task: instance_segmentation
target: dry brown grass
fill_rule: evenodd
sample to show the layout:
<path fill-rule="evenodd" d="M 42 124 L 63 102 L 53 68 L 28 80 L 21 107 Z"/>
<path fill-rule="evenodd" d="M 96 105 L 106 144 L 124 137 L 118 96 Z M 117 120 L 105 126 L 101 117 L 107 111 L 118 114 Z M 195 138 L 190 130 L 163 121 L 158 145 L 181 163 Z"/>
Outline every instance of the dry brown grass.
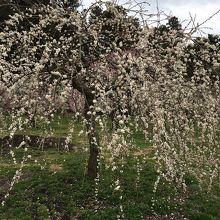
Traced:
<path fill-rule="evenodd" d="M 63 167 L 59 164 L 51 164 L 50 167 L 49 167 L 52 172 L 59 172 L 63 170 Z"/>

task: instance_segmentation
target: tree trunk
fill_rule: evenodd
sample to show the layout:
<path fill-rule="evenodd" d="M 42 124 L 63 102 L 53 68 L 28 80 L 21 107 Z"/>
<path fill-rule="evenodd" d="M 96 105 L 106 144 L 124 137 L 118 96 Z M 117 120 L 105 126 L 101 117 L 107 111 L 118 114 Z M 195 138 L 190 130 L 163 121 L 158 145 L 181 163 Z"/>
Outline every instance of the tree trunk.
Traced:
<path fill-rule="evenodd" d="M 72 87 L 77 90 L 85 96 L 85 104 L 84 111 L 85 117 L 87 121 L 87 128 L 90 152 L 89 157 L 87 168 L 87 174 L 89 178 L 93 180 L 97 177 L 99 169 L 99 161 L 98 163 L 99 157 L 99 150 L 100 152 L 99 145 L 99 138 L 96 126 L 96 122 L 95 120 L 96 116 L 92 114 L 92 111 L 89 115 L 88 113 L 90 110 L 90 106 L 94 106 L 93 105 L 94 94 L 92 92 L 92 88 L 91 88 L 87 85 L 83 79 L 76 75 L 72 79 Z M 80 67 L 78 71 L 79 72 L 80 71 Z"/>
<path fill-rule="evenodd" d="M 89 151 L 90 151 L 88 163 L 87 172 L 88 177 L 93 180 L 97 177 L 99 169 L 99 162 L 98 164 L 99 156 L 99 139 L 98 134 L 96 128 L 95 115 L 91 114 L 88 114 L 89 110 L 89 106 L 92 106 L 93 104 L 93 98 L 89 97 L 90 98 L 86 97 L 85 106 L 85 117 L 87 121 L 87 128 L 89 144 Z"/>

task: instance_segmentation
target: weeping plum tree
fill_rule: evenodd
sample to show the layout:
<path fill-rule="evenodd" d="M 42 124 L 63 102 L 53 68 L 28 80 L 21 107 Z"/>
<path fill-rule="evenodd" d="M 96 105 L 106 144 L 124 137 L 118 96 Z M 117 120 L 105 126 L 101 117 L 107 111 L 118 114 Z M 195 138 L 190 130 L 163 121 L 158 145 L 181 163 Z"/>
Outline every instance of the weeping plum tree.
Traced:
<path fill-rule="evenodd" d="M 180 187 L 185 187 L 184 178 L 186 174 L 191 173 L 199 180 L 204 181 L 210 188 L 213 181 L 217 178 L 219 171 L 219 144 L 218 140 L 219 116 L 219 79 L 211 80 L 211 73 L 199 59 L 194 62 L 193 77 L 188 77 L 188 62 L 193 51 L 186 50 L 192 39 L 190 33 L 185 33 L 175 18 L 168 21 L 168 25 L 157 28 L 140 25 L 137 19 L 128 15 L 127 9 L 109 2 L 105 3 L 100 1 L 89 8 L 80 12 L 56 3 L 45 5 L 29 7 L 15 14 L 5 21 L 4 27 L 0 34 L 0 68 L 1 86 L 16 96 L 18 100 L 22 99 L 26 109 L 34 102 L 39 104 L 38 114 L 44 114 L 48 110 L 41 107 L 42 97 L 34 96 L 30 99 L 28 94 L 40 88 L 44 88 L 45 97 L 50 103 L 54 102 L 55 95 L 62 95 L 70 88 L 77 89 L 85 98 L 84 114 L 82 116 L 86 124 L 89 145 L 88 176 L 94 180 L 98 176 L 99 168 L 102 158 L 106 163 L 110 162 L 113 171 L 117 168 L 117 162 L 130 152 L 130 149 L 139 149 L 133 142 L 132 134 L 135 130 L 143 133 L 146 141 L 152 145 L 157 163 L 158 178 L 155 189 L 161 178 L 178 183 Z M 208 44 L 199 52 L 208 59 L 210 58 L 210 48 L 212 48 L 212 62 L 219 65 L 219 50 L 211 44 Z M 116 129 L 110 132 L 106 123 L 108 117 L 113 112 L 118 125 Z M 24 106 L 16 110 L 16 114 L 21 117 L 24 112 Z M 16 131 L 12 128 L 11 135 Z"/>
<path fill-rule="evenodd" d="M 9 20 L 5 22 L 6 26 L 2 33 L 2 56 L 8 69 L 8 74 L 2 75 L 2 82 L 6 87 L 15 88 L 18 82 L 22 82 L 27 79 L 27 86 L 22 90 L 30 91 L 29 86 L 37 88 L 44 87 L 47 93 L 47 97 L 52 95 L 54 86 L 65 87 L 72 87 L 82 93 L 85 97 L 85 117 L 87 121 L 87 127 L 90 146 L 90 154 L 88 166 L 88 174 L 93 178 L 97 175 L 98 141 L 95 126 L 95 118 L 94 114 L 88 114 L 97 94 L 94 82 L 98 77 L 94 71 L 94 66 L 107 54 L 108 56 L 111 52 L 124 47 L 123 45 L 131 46 L 135 40 L 134 36 L 139 27 L 137 20 L 131 17 L 127 16 L 125 9 L 118 6 L 114 8 L 112 4 L 107 4 L 105 10 L 101 6 L 95 6 L 91 11 L 91 17 L 89 14 L 89 21 L 87 21 L 89 11 L 80 13 L 70 8 L 65 8 L 59 4 L 45 6 L 43 5 L 30 7 L 15 15 Z M 3 36 L 6 32 L 10 35 L 12 30 L 14 32 L 11 43 Z M 10 48 L 4 50 L 4 43 L 10 43 Z M 36 96 L 36 100 L 40 98 L 42 103 L 42 97 Z M 99 22 L 94 20 L 97 15 Z M 13 77 L 11 74 L 11 68 L 13 68 Z M 18 93 L 23 94 L 20 89 Z M 9 67 L 9 63 L 14 65 Z M 120 42 L 121 46 L 117 46 Z"/>

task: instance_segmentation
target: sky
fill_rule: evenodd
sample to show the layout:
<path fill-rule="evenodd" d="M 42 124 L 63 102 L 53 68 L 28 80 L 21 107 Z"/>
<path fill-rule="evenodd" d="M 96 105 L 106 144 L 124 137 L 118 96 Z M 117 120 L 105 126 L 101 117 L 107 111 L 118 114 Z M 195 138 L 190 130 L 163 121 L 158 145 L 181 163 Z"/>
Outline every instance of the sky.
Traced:
<path fill-rule="evenodd" d="M 190 18 L 190 13 L 194 19 L 195 15 L 196 17 L 196 23 L 201 23 L 203 22 L 219 10 L 220 10 L 220 0 L 185 0 L 157 0 L 158 2 L 159 9 L 163 11 L 168 15 L 172 15 L 178 17 L 182 23 L 183 27 L 189 22 Z M 207 21 L 202 27 L 204 28 L 200 29 L 206 33 L 219 34 L 220 34 L 220 11 L 218 14 L 214 16 L 211 20 Z M 149 13 L 156 13 L 157 11 L 157 5 L 156 0 L 148 0 L 147 2 L 151 5 L 149 6 L 146 5 L 146 9 L 147 9 Z M 85 8 L 89 7 L 89 5 L 93 2 L 95 2 L 95 0 L 82 0 L 83 3 Z M 136 0 L 136 2 L 141 2 L 143 0 Z M 119 2 L 123 2 L 126 0 L 122 0 Z M 135 2 L 134 0 L 132 1 Z"/>

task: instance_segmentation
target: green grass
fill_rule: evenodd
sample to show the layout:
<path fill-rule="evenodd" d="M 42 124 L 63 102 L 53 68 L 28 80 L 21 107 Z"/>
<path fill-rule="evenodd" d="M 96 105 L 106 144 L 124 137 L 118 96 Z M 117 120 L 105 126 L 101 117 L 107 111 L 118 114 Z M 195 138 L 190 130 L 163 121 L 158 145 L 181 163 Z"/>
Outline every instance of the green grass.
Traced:
<path fill-rule="evenodd" d="M 100 177 L 97 185 L 86 177 L 86 168 L 88 156 L 83 149 L 87 147 L 86 137 L 77 134 L 82 128 L 82 123 L 78 121 L 75 125 L 75 131 L 72 135 L 72 142 L 78 146 L 80 150 L 66 152 L 53 149 L 42 150 L 29 148 L 27 152 L 22 149 L 15 149 L 15 156 L 18 164 L 13 164 L 10 154 L 6 151 L 0 156 L 0 201 L 2 201 L 5 194 L 8 192 L 9 186 L 16 171 L 20 166 L 23 156 L 30 154 L 32 157 L 25 162 L 20 181 L 13 186 L 9 196 L 5 200 L 5 205 L 0 207 L 0 219 L 43 219 L 62 219 L 109 220 L 117 219 L 117 215 L 121 215 L 120 206 L 123 207 L 125 219 L 133 220 L 146 219 L 153 214 L 152 208 L 158 215 L 163 216 L 172 213 L 179 213 L 193 220 L 220 220 L 220 190 L 217 186 L 209 193 L 200 191 L 197 181 L 192 177 L 188 176 L 187 179 L 188 190 L 186 194 L 176 189 L 174 184 L 170 184 L 163 180 L 161 182 L 156 193 L 152 191 L 157 175 L 154 161 L 151 157 L 144 161 L 141 154 L 137 156 L 143 165 L 139 181 L 137 182 L 136 160 L 131 156 L 126 156 L 120 165 L 123 166 L 123 174 L 118 170 L 113 171 L 105 168 L 103 160 L 101 164 Z M 54 136 L 65 136 L 68 132 L 68 128 L 72 120 L 67 117 L 63 118 L 55 117 L 52 126 L 54 130 Z M 149 147 L 149 143 L 144 143 L 144 138 L 141 133 L 137 132 L 133 137 L 136 145 L 141 149 Z M 40 135 L 42 131 L 40 127 L 35 129 L 27 128 L 23 133 Z M 121 191 L 115 191 L 112 186 L 117 179 L 120 179 Z M 98 191 L 97 196 L 95 192 L 96 187 Z M 151 203 L 154 199 L 154 205 Z"/>
<path fill-rule="evenodd" d="M 157 174 L 153 170 L 153 164 L 148 164 L 145 168 L 141 177 L 139 185 L 136 185 L 136 175 L 135 170 L 131 168 L 134 162 L 131 158 L 127 158 L 127 165 L 124 173 L 120 175 L 120 178 L 123 191 L 123 197 L 120 201 L 121 192 L 113 190 L 110 186 L 117 178 L 117 173 L 102 168 L 100 179 L 98 186 L 98 198 L 95 197 L 94 183 L 87 179 L 85 175 L 86 163 L 86 156 L 82 153 L 68 152 L 70 153 L 58 152 L 50 150 L 46 152 L 36 151 L 32 152 L 33 158 L 25 165 L 21 179 L 14 187 L 6 201 L 5 206 L 0 207 L 0 219 L 66 219 L 70 218 L 87 219 L 116 219 L 116 215 L 120 214 L 119 205 L 122 204 L 125 212 L 126 219 L 141 219 L 141 216 L 149 212 L 151 205 L 151 199 L 153 195 L 151 190 Z M 4 166 L 10 162 L 10 158 L 5 158 L 2 162 L 0 175 L 0 179 L 6 182 L 11 180 L 17 167 L 12 165 Z M 2 189 L 0 195 L 3 196 L 6 190 Z M 33 159 L 38 159 L 40 163 L 35 163 Z M 17 155 L 23 156 L 21 150 Z M 41 165 L 45 167 L 41 170 Z M 94 213 L 96 207 L 98 211 Z M 158 210 L 160 211 L 159 205 Z"/>

